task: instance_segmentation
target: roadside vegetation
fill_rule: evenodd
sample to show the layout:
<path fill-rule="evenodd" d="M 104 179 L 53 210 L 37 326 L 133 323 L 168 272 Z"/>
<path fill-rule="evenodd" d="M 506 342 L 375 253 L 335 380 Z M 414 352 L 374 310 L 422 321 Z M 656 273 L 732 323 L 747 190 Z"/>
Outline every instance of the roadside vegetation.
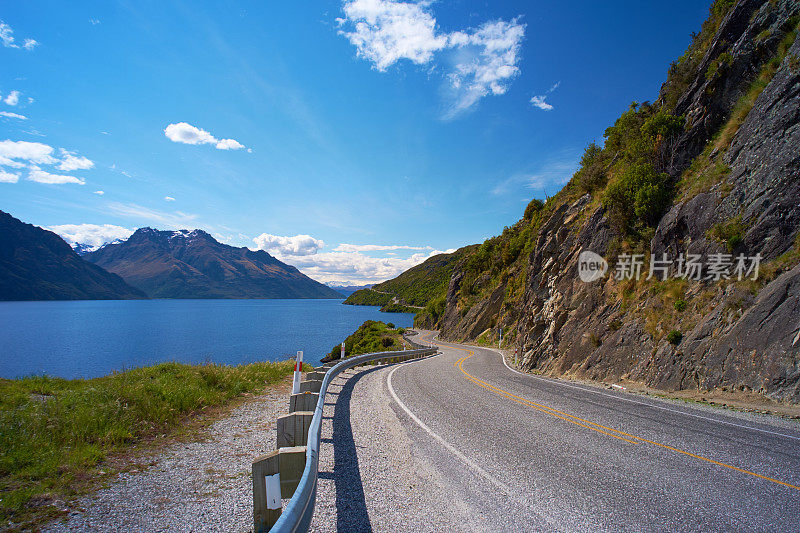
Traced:
<path fill-rule="evenodd" d="M 363 323 L 356 331 L 345 339 L 346 357 L 369 353 L 389 351 L 398 351 L 404 349 L 402 334 L 406 332 L 404 328 L 395 328 L 395 324 L 369 320 Z M 322 361 L 326 362 L 341 359 L 341 345 L 336 345 Z"/>
<path fill-rule="evenodd" d="M 294 363 L 290 360 L 276 363 L 265 362 L 238 366 L 167 363 L 116 373 L 101 378 L 68 380 L 43 376 L 0 381 L 0 523 L 4 529 L 9 524 L 35 523 L 59 512 L 52 504 L 56 500 L 67 501 L 95 487 L 108 467 L 103 464 L 111 455 L 123 452 L 144 441 L 176 429 L 206 408 L 220 406 L 244 393 L 258 391 L 290 374 Z"/>

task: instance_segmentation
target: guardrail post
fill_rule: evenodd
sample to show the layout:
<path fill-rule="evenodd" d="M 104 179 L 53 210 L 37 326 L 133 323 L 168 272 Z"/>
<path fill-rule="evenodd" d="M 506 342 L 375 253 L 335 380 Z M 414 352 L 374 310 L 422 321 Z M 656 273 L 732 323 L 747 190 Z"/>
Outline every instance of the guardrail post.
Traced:
<path fill-rule="evenodd" d="M 299 392 L 311 392 L 318 393 L 321 388 L 322 380 L 315 380 L 305 380 L 300 382 Z"/>
<path fill-rule="evenodd" d="M 281 499 L 287 499 L 292 497 L 299 483 L 305 466 L 306 454 L 306 446 L 286 447 L 257 458 L 253 463 L 252 470 L 254 510 L 253 521 L 253 533 L 267 533 L 280 516 L 282 511 Z M 276 490 L 273 477 L 268 486 L 267 477 L 278 476 L 278 489 Z"/>
<path fill-rule="evenodd" d="M 304 446 L 307 444 L 308 432 L 313 416 L 313 411 L 299 411 L 278 417 L 276 427 L 278 448 L 300 446 Z"/>
<path fill-rule="evenodd" d="M 252 465 L 253 499 L 253 533 L 266 533 L 278 519 L 281 515 L 282 509 L 280 498 L 273 494 L 268 494 L 267 477 L 279 474 L 279 459 L 278 450 L 267 455 L 257 458 Z"/>
<path fill-rule="evenodd" d="M 299 411 L 314 411 L 318 401 L 319 393 L 303 392 L 304 393 L 293 394 L 290 396 L 289 413 L 293 413 Z"/>

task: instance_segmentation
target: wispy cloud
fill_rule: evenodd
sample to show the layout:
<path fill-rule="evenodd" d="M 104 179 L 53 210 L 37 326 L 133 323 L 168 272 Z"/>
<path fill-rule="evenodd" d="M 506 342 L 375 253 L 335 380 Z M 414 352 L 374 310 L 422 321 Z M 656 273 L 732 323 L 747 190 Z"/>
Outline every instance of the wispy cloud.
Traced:
<path fill-rule="evenodd" d="M 133 203 L 112 202 L 106 205 L 105 209 L 108 213 L 129 218 L 133 220 L 138 224 L 145 223 L 154 223 L 170 229 L 186 229 L 190 227 L 197 227 L 197 222 L 198 216 L 180 211 L 170 212 L 161 211 L 149 208 Z"/>
<path fill-rule="evenodd" d="M 443 69 L 453 99 L 443 117 L 449 120 L 471 108 L 486 95 L 500 95 L 505 93 L 511 80 L 519 74 L 520 50 L 526 26 L 518 20 L 486 22 L 478 27 L 452 32 L 441 31 L 427 1 L 413 2 L 401 2 L 393 0 L 346 0 L 343 4 L 344 17 L 337 18 L 341 34 L 355 46 L 357 55 L 371 62 L 377 70 L 383 72 L 396 63 L 405 59 L 417 65 L 434 65 Z"/>
<path fill-rule="evenodd" d="M 428 246 L 423 247 L 402 245 L 375 245 L 371 244 L 359 245 L 342 243 L 335 248 L 335 251 L 350 252 L 381 251 L 408 250 L 432 250 L 432 247 Z"/>
<path fill-rule="evenodd" d="M 563 187 L 571 178 L 578 166 L 580 156 L 572 149 L 562 151 L 530 172 L 518 172 L 496 184 L 491 191 L 494 195 L 507 194 L 522 187 L 531 190 L 536 194 L 546 195 L 551 194 Z"/>
<path fill-rule="evenodd" d="M 21 48 L 29 51 L 39 44 L 36 40 L 29 38 L 25 38 L 22 44 L 17 44 L 16 40 L 13 34 L 13 30 L 9 25 L 2 21 L 0 21 L 0 41 L 5 48 Z"/>
<path fill-rule="evenodd" d="M 165 201 L 170 202 L 174 202 L 175 200 L 175 198 L 170 196 L 165 196 L 164 199 Z"/>
<path fill-rule="evenodd" d="M 533 106 L 541 110 L 550 111 L 554 109 L 554 107 L 546 101 L 547 97 L 557 89 L 560 85 L 560 81 L 558 81 L 550 87 L 550 88 L 545 94 L 541 95 L 536 95 L 531 97 L 530 101 Z"/>
<path fill-rule="evenodd" d="M 45 184 L 72 184 L 85 185 L 85 180 L 81 178 L 69 175 L 54 174 L 34 167 L 32 167 L 26 179 L 35 182 Z"/>
<path fill-rule="evenodd" d="M 29 117 L 23 115 L 11 112 L 4 111 L 0 111 L 0 117 L 17 119 L 20 120 L 27 120 L 28 118 Z"/>
<path fill-rule="evenodd" d="M 174 142 L 192 145 L 210 144 L 214 144 L 217 149 L 226 150 L 238 150 L 246 147 L 235 139 L 217 139 L 212 134 L 207 131 L 184 122 L 170 124 L 165 128 L 164 133 L 167 138 Z"/>
<path fill-rule="evenodd" d="M 537 108 L 545 111 L 549 111 L 555 108 L 550 104 L 545 101 L 547 96 L 545 95 L 538 95 L 532 97 L 530 101 L 533 106 Z"/>

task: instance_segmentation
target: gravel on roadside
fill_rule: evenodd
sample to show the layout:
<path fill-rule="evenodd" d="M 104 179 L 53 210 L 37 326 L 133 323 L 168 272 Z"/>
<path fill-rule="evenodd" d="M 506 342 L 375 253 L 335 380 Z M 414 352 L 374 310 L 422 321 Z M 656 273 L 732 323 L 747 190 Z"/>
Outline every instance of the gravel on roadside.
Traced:
<path fill-rule="evenodd" d="M 232 532 L 245 530 L 252 525 L 252 504 L 251 465 L 255 457 L 275 450 L 275 418 L 288 412 L 289 385 L 282 381 L 263 393 L 247 399 L 209 427 L 197 441 L 178 442 L 132 457 L 133 462 L 142 466 L 121 473 L 98 492 L 77 501 L 68 515 L 42 527 L 42 531 L 51 532 L 95 531 L 134 531 L 142 533 L 172 531 Z"/>

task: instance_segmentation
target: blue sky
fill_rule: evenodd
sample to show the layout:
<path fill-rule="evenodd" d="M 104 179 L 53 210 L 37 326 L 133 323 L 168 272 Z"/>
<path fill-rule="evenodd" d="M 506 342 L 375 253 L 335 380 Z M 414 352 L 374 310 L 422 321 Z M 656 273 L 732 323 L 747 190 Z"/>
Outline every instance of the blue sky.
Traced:
<path fill-rule="evenodd" d="M 518 220 L 529 199 L 555 193 L 570 177 L 586 144 L 597 139 L 631 101 L 654 100 L 670 61 L 681 55 L 708 12 L 705 2 L 486 2 L 468 1 L 407 3 L 379 0 L 284 2 L 233 1 L 222 3 L 147 1 L 48 2 L 34 1 L 5 3 L 0 10 L 0 208 L 27 222 L 54 229 L 70 240 L 99 244 L 146 225 L 163 229 L 203 228 L 230 245 L 260 247 L 322 281 L 373 282 L 392 277 L 435 252 L 480 242 Z"/>

